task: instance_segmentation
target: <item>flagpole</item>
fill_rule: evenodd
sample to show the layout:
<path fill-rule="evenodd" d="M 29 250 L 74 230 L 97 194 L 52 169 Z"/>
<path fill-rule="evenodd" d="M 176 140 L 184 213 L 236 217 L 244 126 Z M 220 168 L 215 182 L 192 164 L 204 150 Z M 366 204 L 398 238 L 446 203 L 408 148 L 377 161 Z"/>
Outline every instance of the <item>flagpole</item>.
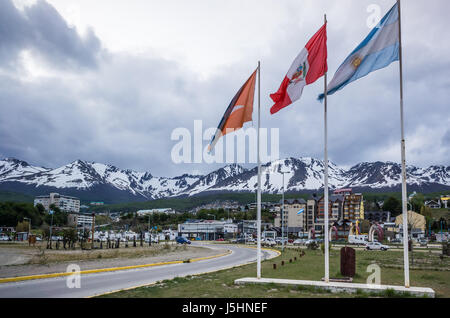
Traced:
<path fill-rule="evenodd" d="M 260 110 L 260 76 L 261 78 L 260 69 L 260 61 L 258 61 L 258 120 L 257 143 L 257 150 L 258 172 L 258 177 L 257 181 L 258 185 L 257 194 L 257 278 L 260 279 L 261 277 L 261 173 L 260 150 L 260 125 L 261 121 Z"/>
<path fill-rule="evenodd" d="M 329 284 L 329 237 L 328 233 L 329 223 L 329 213 L 328 184 L 328 164 L 327 135 L 328 131 L 327 126 L 327 72 L 325 72 L 324 77 L 324 160 L 325 168 L 324 175 L 324 211 L 325 217 L 324 232 L 325 254 L 325 282 Z M 326 13 L 324 16 L 324 23 L 327 23 Z"/>
<path fill-rule="evenodd" d="M 403 68 L 402 53 L 401 20 L 401 13 L 400 0 L 397 0 L 398 5 L 399 25 L 399 57 L 400 79 L 400 108 L 401 130 L 401 150 L 402 172 L 402 202 L 403 224 L 403 238 L 404 260 L 404 265 L 405 287 L 410 288 L 409 273 L 408 236 L 407 209 L 407 200 L 406 167 L 405 142 L 404 125 L 403 97 Z"/>

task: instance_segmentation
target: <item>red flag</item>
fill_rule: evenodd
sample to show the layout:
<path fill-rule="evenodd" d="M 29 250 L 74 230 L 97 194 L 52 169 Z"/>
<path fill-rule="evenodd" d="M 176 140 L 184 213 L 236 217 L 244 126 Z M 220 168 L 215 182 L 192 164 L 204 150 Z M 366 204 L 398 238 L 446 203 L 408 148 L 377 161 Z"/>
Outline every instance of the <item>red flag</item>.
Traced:
<path fill-rule="evenodd" d="M 292 64 L 279 89 L 276 93 L 270 95 L 275 104 L 271 109 L 271 114 L 274 114 L 298 100 L 301 96 L 305 86 L 313 83 L 327 72 L 327 45 L 326 22 L 321 28 L 310 40 L 305 47 L 296 58 Z"/>

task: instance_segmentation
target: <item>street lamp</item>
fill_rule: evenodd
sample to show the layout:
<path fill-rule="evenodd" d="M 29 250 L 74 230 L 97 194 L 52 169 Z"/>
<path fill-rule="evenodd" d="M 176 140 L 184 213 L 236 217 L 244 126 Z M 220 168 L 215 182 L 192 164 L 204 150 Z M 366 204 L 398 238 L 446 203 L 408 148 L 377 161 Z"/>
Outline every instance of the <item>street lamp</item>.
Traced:
<path fill-rule="evenodd" d="M 28 230 L 28 235 L 27 237 L 30 242 L 29 238 L 31 233 L 31 219 L 26 217 L 22 218 L 25 220 L 28 220 L 29 225 Z"/>

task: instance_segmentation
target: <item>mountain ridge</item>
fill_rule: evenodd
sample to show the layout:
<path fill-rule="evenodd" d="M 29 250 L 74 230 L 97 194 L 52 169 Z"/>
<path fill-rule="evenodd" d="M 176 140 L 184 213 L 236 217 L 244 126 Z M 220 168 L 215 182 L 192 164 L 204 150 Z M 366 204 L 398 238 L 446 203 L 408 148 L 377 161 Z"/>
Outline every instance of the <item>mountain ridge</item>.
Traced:
<path fill-rule="evenodd" d="M 185 174 L 174 177 L 157 177 L 149 172 L 140 172 L 100 163 L 78 160 L 54 169 L 30 165 L 26 162 L 15 158 L 6 158 L 0 161 L 0 189 L 20 192 L 33 195 L 57 192 L 91 200 L 110 202 L 115 200 L 121 202 L 130 200 L 141 201 L 182 196 L 193 196 L 213 192 L 255 192 L 257 187 L 257 167 L 247 169 L 237 164 L 227 165 L 204 175 Z M 262 164 L 262 192 L 267 193 L 282 193 L 282 172 L 285 172 L 285 192 L 309 192 L 323 189 L 323 181 L 324 161 L 309 157 L 297 158 L 292 157 Z M 344 188 L 367 189 L 371 191 L 397 191 L 401 184 L 401 167 L 398 163 L 377 161 L 359 163 L 346 170 L 329 161 L 329 189 Z M 440 190 L 450 190 L 450 167 L 442 165 L 433 165 L 426 168 L 421 168 L 409 165 L 407 169 L 408 189 L 429 192 Z"/>

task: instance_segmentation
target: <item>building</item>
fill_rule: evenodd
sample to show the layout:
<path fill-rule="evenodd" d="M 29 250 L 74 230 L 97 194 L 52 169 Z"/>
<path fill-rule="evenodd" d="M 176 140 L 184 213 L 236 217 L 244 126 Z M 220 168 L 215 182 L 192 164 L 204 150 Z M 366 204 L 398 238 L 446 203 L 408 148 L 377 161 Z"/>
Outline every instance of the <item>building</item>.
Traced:
<path fill-rule="evenodd" d="M 440 209 L 441 207 L 440 202 L 438 201 L 432 200 L 428 200 L 430 201 L 425 201 L 424 205 L 427 207 L 431 208 L 432 209 Z"/>
<path fill-rule="evenodd" d="M 141 210 L 137 211 L 137 215 L 140 216 L 148 215 L 156 213 L 173 214 L 177 213 L 171 208 L 159 208 L 159 209 Z"/>
<path fill-rule="evenodd" d="M 92 228 L 93 221 L 93 217 L 92 215 L 76 213 L 72 213 L 68 215 L 68 224 L 69 226 L 73 226 L 79 228 Z"/>
<path fill-rule="evenodd" d="M 364 211 L 364 219 L 369 221 L 372 222 L 383 223 L 387 223 L 391 222 L 391 213 L 388 211 Z"/>
<path fill-rule="evenodd" d="M 34 202 L 34 207 L 38 204 L 43 205 L 46 211 L 49 211 L 52 204 L 59 208 L 61 210 L 67 212 L 72 212 L 79 213 L 80 209 L 80 201 L 78 198 L 64 195 L 61 195 L 57 193 L 51 193 L 48 195 L 44 195 L 35 197 Z"/>
<path fill-rule="evenodd" d="M 347 188 L 345 189 L 339 189 L 335 190 L 333 194 L 336 195 L 342 195 L 340 196 L 350 195 L 352 194 L 352 190 L 351 188 Z"/>
<path fill-rule="evenodd" d="M 103 206 L 104 204 L 104 202 L 99 202 L 101 201 L 97 202 L 94 201 L 89 203 L 91 204 L 89 205 L 94 206 Z"/>
<path fill-rule="evenodd" d="M 415 230 L 420 230 L 421 232 L 425 232 L 426 226 L 426 220 L 424 216 L 420 214 L 413 211 L 408 211 L 407 219 L 408 221 L 408 230 L 417 231 Z M 395 224 L 400 228 L 400 231 L 402 231 L 403 225 L 403 215 L 398 215 L 395 220 Z"/>
<path fill-rule="evenodd" d="M 319 198 L 313 194 L 312 198 L 308 199 L 307 202 L 307 208 L 306 213 L 304 216 L 305 220 L 304 225 L 305 223 L 305 232 L 307 232 L 314 228 L 315 231 L 315 219 L 318 212 L 317 213 L 318 207 L 318 202 Z"/>
<path fill-rule="evenodd" d="M 357 194 L 349 193 L 351 194 L 347 194 L 344 196 L 343 207 L 343 219 L 349 220 L 353 222 L 354 224 L 358 220 L 364 219 L 364 214 L 363 195 L 361 194 Z"/>
<path fill-rule="evenodd" d="M 201 220 L 187 220 L 186 222 L 178 225 L 178 232 L 179 236 L 183 236 L 191 238 L 198 238 L 202 240 L 214 240 L 219 238 L 223 238 L 225 233 L 224 230 L 225 225 L 231 223 L 230 221 L 223 221 Z M 228 226 L 226 230 L 230 229 Z"/>
<path fill-rule="evenodd" d="M 225 223 L 224 226 L 223 230 L 225 235 L 229 234 L 233 235 L 238 233 L 238 225 L 235 223 Z"/>
<path fill-rule="evenodd" d="M 0 233 L 14 233 L 16 232 L 15 227 L 12 227 L 0 226 Z"/>
<path fill-rule="evenodd" d="M 343 200 L 343 195 L 333 195 L 329 197 L 328 215 L 329 213 L 329 222 L 330 226 L 342 218 Z M 323 231 L 325 220 L 325 216 L 324 209 L 325 211 L 324 200 L 323 196 L 316 200 L 316 212 L 313 219 L 314 221 L 314 225 L 313 227 L 316 233 L 322 233 Z"/>
<path fill-rule="evenodd" d="M 255 220 L 242 220 L 237 223 L 238 225 L 238 234 L 241 235 L 256 235 L 257 231 L 257 221 Z"/>
<path fill-rule="evenodd" d="M 450 201 L 450 195 L 443 195 L 444 196 L 441 196 L 440 200 L 441 202 L 441 206 L 443 206 L 443 208 L 450 208 L 449 199 Z"/>
<path fill-rule="evenodd" d="M 305 227 L 307 202 L 303 199 L 284 199 L 284 226 L 287 233 L 296 233 L 303 231 Z M 275 217 L 274 224 L 275 227 L 281 228 L 282 224 L 282 219 L 281 215 L 282 213 L 281 208 Z M 303 209 L 302 213 L 298 212 Z M 282 205 L 282 202 L 279 203 Z"/>

